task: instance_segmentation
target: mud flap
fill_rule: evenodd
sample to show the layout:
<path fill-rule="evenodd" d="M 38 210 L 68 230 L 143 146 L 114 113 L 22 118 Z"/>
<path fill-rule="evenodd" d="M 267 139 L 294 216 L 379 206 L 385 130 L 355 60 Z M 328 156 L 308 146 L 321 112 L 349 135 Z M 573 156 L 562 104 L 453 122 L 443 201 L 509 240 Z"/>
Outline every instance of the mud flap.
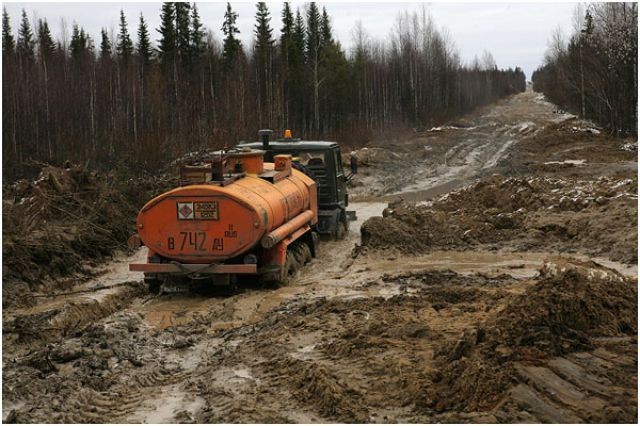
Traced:
<path fill-rule="evenodd" d="M 357 219 L 357 212 L 354 210 L 347 210 L 346 213 L 347 220 L 352 221 L 356 221 Z"/>

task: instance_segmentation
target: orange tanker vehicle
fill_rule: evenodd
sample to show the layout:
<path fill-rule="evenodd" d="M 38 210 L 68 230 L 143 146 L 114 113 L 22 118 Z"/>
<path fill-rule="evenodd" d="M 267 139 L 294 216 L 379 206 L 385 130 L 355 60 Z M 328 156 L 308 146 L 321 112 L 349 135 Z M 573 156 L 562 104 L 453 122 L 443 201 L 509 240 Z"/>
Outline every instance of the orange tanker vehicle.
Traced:
<path fill-rule="evenodd" d="M 284 282 L 294 265 L 303 264 L 316 254 L 319 209 L 317 183 L 314 175 L 301 163 L 292 164 L 292 154 L 272 154 L 273 162 L 264 162 L 265 151 L 241 145 L 233 149 L 214 153 L 208 161 L 195 165 L 181 165 L 180 170 L 182 186 L 162 194 L 149 201 L 140 211 L 136 222 L 138 234 L 132 239 L 148 246 L 148 263 L 130 265 L 130 270 L 144 272 L 146 281 L 152 291 L 158 291 L 163 284 L 168 288 L 203 280 L 210 284 L 227 285 L 233 283 L 239 275 L 252 276 L 262 281 Z M 268 132 L 262 132 L 266 137 L 268 147 Z"/>

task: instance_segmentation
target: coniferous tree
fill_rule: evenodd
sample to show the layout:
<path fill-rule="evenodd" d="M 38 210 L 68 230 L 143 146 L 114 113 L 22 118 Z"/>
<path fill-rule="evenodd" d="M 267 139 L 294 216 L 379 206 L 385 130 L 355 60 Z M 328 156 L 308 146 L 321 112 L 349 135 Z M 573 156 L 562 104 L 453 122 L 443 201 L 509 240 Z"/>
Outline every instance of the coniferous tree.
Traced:
<path fill-rule="evenodd" d="M 265 2 L 258 2 L 257 7 L 255 32 L 256 38 L 256 47 L 260 52 L 261 55 L 264 50 L 270 49 L 273 45 L 275 41 L 272 36 L 273 29 L 271 28 L 270 23 L 271 19 L 270 14 Z"/>
<path fill-rule="evenodd" d="M 333 43 L 332 30 L 331 28 L 330 19 L 324 6 L 321 18 L 321 40 L 320 44 L 323 46 Z"/>
<path fill-rule="evenodd" d="M 302 54 L 301 59 L 304 64 L 305 60 L 306 36 L 306 29 L 302 15 L 298 9 L 296 12 L 296 16 L 293 35 L 294 49 L 298 52 Z"/>
<path fill-rule="evenodd" d="M 148 29 L 147 24 L 142 13 L 141 12 L 137 33 L 138 39 L 136 48 L 138 56 L 140 57 L 141 63 L 144 66 L 148 65 L 151 61 L 152 55 L 152 47 L 150 42 L 150 38 Z"/>
<path fill-rule="evenodd" d="M 174 68 L 174 62 L 176 54 L 176 39 L 175 16 L 175 11 L 174 4 L 170 2 L 164 2 L 161 11 L 161 23 L 158 32 L 160 33 L 161 37 L 158 42 L 158 49 L 160 62 L 161 66 L 165 73 L 173 72 Z"/>
<path fill-rule="evenodd" d="M 121 8 L 120 15 L 120 29 L 117 40 L 118 40 L 116 47 L 116 52 L 118 56 L 124 64 L 127 64 L 133 52 L 133 43 L 129 34 L 126 18 L 123 10 Z"/>
<path fill-rule="evenodd" d="M 2 50 L 4 55 L 12 55 L 15 51 L 15 41 L 13 37 L 11 29 L 9 16 L 5 8 L 3 8 L 2 25 Z"/>
<path fill-rule="evenodd" d="M 112 49 L 111 42 L 108 36 L 108 34 L 105 28 L 102 28 L 101 31 L 100 55 L 100 60 L 105 60 L 111 58 L 112 53 Z"/>
<path fill-rule="evenodd" d="M 236 22 L 238 15 L 237 13 L 233 12 L 230 3 L 227 3 L 222 30 L 225 37 L 223 43 L 223 66 L 225 70 L 231 69 L 236 59 L 242 48 L 241 41 L 235 35 L 241 33 L 237 27 Z"/>
<path fill-rule="evenodd" d="M 281 89 L 284 97 L 284 126 L 289 127 L 291 100 L 292 94 L 292 90 L 290 80 L 292 64 L 291 59 L 293 54 L 292 50 L 294 46 L 293 36 L 294 28 L 294 17 L 289 2 L 285 2 L 281 15 L 282 23 L 281 33 L 279 46 L 282 63 L 281 72 L 283 85 Z"/>
<path fill-rule="evenodd" d="M 285 2 L 282 12 L 282 24 L 280 40 L 280 46 L 283 57 L 285 57 L 285 63 L 288 63 L 288 59 L 289 51 L 292 45 L 294 26 L 294 19 L 293 14 L 290 7 L 289 2 Z"/>
<path fill-rule="evenodd" d="M 190 67 L 191 52 L 190 5 L 188 2 L 174 2 L 175 11 L 176 45 L 177 51 L 183 66 Z"/>
<path fill-rule="evenodd" d="M 79 61 L 87 49 L 87 37 L 83 29 L 76 24 L 74 24 L 72 28 L 72 36 L 70 44 L 71 56 L 75 61 Z"/>
<path fill-rule="evenodd" d="M 22 17 L 21 24 L 19 29 L 17 42 L 16 45 L 16 50 L 18 54 L 22 59 L 29 60 L 33 60 L 34 56 L 34 50 L 35 42 L 31 26 L 27 17 L 26 11 L 23 8 L 22 13 Z"/>
<path fill-rule="evenodd" d="M 304 69 L 305 65 L 306 30 L 303 17 L 299 9 L 297 9 L 293 30 L 292 39 L 292 44 L 289 55 L 290 69 L 288 77 L 288 82 L 291 92 L 291 100 L 292 104 L 291 111 L 293 116 L 290 125 L 302 130 L 306 128 L 307 99 L 308 99 L 306 83 L 307 79 L 307 74 Z"/>
<path fill-rule="evenodd" d="M 256 23 L 254 31 L 256 37 L 255 42 L 255 63 L 256 73 L 257 95 L 256 99 L 258 108 L 259 123 L 262 127 L 265 114 L 270 122 L 271 117 L 268 113 L 273 109 L 271 104 L 273 71 L 272 67 L 273 51 L 273 45 L 275 41 L 272 36 L 273 30 L 270 25 L 271 16 L 265 2 L 257 2 Z"/>
<path fill-rule="evenodd" d="M 201 22 L 197 7 L 195 3 L 194 3 L 191 10 L 191 47 L 193 60 L 197 62 L 201 59 L 205 52 L 206 48 L 205 35 L 205 31 L 202 23 Z"/>
<path fill-rule="evenodd" d="M 40 19 L 38 22 L 38 32 L 37 30 L 38 47 L 40 58 L 47 61 L 55 54 L 56 47 L 49 28 L 47 20 Z"/>
<path fill-rule="evenodd" d="M 319 11 L 315 2 L 311 2 L 307 11 L 306 40 L 307 63 L 310 69 L 311 75 L 311 80 L 313 95 L 313 128 L 315 132 L 320 132 L 320 120 L 319 91 L 321 82 L 319 75 L 321 40 L 322 42 L 321 31 L 321 17 Z"/>
<path fill-rule="evenodd" d="M 44 111 L 46 127 L 46 134 L 48 157 L 52 158 L 51 132 L 49 124 L 50 120 L 49 93 L 49 70 L 51 60 L 56 53 L 56 49 L 48 24 L 46 20 L 38 19 L 37 35 L 38 55 L 44 89 L 44 96 L 45 111 Z"/>
<path fill-rule="evenodd" d="M 308 61 L 312 63 L 317 60 L 318 55 L 321 42 L 321 17 L 319 11 L 315 2 L 311 2 L 308 7 L 306 25 L 306 48 Z"/>

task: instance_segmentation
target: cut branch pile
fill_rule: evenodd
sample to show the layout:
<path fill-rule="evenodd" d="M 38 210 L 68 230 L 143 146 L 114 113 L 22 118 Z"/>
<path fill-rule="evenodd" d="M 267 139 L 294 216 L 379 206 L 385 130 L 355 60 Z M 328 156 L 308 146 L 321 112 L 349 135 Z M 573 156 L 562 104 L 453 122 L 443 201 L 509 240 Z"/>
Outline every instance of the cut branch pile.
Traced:
<path fill-rule="evenodd" d="M 110 255 L 117 249 L 126 249 L 126 241 L 135 230 L 135 218 L 138 210 L 151 196 L 159 193 L 171 184 L 167 180 L 144 178 L 119 182 L 111 175 L 102 175 L 78 165 L 69 165 L 65 169 L 46 165 L 35 181 L 21 180 L 3 190 L 3 280 L 7 291 L 7 282 L 26 282 L 32 290 L 54 279 L 76 272 L 87 272 L 88 261 L 96 261 Z"/>

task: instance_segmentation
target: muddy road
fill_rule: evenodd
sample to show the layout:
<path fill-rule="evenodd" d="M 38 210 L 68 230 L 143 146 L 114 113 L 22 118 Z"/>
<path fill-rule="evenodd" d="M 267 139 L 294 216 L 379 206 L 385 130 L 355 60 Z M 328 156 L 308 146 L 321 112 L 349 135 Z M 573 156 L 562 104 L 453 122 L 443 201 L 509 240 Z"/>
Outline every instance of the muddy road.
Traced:
<path fill-rule="evenodd" d="M 322 243 L 319 256 L 297 273 L 288 286 L 267 289 L 246 287 L 231 295 L 168 294 L 153 298 L 144 291 L 139 274 L 128 272 L 128 263 L 145 259 L 144 248 L 130 256 L 120 255 L 93 278 L 56 293 L 31 293 L 32 306 L 3 308 L 3 421 L 14 422 L 635 422 L 637 418 L 637 258 L 626 248 L 637 239 L 637 153 L 621 149 L 622 142 L 609 140 L 590 125 L 560 112 L 535 93 L 525 92 L 448 125 L 420 133 L 407 141 L 382 143 L 357 152 L 362 165 L 350 193 L 358 218 L 345 241 Z M 523 199 L 538 199 L 516 218 L 504 206 L 523 208 L 510 197 L 527 184 L 532 187 Z M 566 235 L 566 230 L 582 227 L 610 236 L 606 242 Z M 488 207 L 484 198 L 467 196 L 471 187 L 478 194 L 485 185 L 496 185 L 485 192 L 506 195 Z M 489 239 L 496 224 L 505 225 L 499 238 Z M 572 228 L 567 220 L 578 215 L 584 220 Z M 494 172 L 519 180 L 505 184 Z M 486 224 L 467 232 L 468 222 Z M 361 225 L 369 231 L 361 238 Z"/>

